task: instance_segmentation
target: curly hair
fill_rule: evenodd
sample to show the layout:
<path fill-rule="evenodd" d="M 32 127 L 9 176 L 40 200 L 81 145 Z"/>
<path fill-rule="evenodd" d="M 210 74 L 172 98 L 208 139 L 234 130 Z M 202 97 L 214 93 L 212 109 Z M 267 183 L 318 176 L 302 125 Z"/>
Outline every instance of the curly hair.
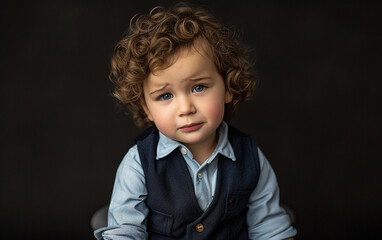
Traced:
<path fill-rule="evenodd" d="M 205 9 L 181 2 L 167 9 L 163 7 L 155 7 L 147 14 L 137 14 L 131 20 L 127 34 L 117 43 L 111 61 L 111 68 L 110 79 L 114 85 L 113 95 L 117 98 L 120 104 L 128 108 L 131 112 L 135 123 L 140 126 L 150 123 L 141 105 L 141 101 L 144 97 L 143 92 L 143 81 L 154 71 L 168 67 L 167 60 L 181 48 L 191 46 L 196 39 L 202 38 L 209 45 L 211 58 L 220 74 L 224 80 L 226 89 L 232 93 L 233 97 L 232 101 L 226 105 L 224 119 L 227 120 L 232 117 L 239 103 L 249 99 L 253 92 L 256 82 L 255 76 L 250 70 L 250 64 L 246 56 L 246 52 L 239 43 L 234 32 L 229 28 L 225 26 L 210 12 Z"/>

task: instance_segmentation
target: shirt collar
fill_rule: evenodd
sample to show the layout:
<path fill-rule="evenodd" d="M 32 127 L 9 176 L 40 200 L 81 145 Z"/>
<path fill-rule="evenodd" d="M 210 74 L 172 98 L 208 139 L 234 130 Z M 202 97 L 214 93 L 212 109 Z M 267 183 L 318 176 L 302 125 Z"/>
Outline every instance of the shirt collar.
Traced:
<path fill-rule="evenodd" d="M 217 130 L 218 136 L 218 142 L 216 147 L 214 151 L 211 156 L 207 159 L 207 163 L 208 162 L 212 161 L 215 157 L 219 153 L 225 156 L 233 161 L 236 161 L 236 157 L 235 157 L 233 149 L 228 139 L 228 125 L 224 120 L 220 125 Z M 182 147 L 188 149 L 184 145 L 170 138 L 159 132 L 159 139 L 157 149 L 157 155 L 156 159 L 158 160 L 164 158 L 176 149 Z"/>

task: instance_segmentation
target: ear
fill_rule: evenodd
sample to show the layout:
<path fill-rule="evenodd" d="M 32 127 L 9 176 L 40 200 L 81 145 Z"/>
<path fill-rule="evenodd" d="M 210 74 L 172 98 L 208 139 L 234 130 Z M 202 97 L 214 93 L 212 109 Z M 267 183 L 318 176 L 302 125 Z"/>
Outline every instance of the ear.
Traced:
<path fill-rule="evenodd" d="M 147 116 L 147 117 L 150 121 L 154 121 L 153 120 L 152 116 L 149 110 L 145 101 L 143 100 L 141 100 L 141 105 Z"/>
<path fill-rule="evenodd" d="M 232 101 L 233 97 L 232 93 L 231 92 L 227 90 L 225 93 L 225 103 L 230 103 Z"/>

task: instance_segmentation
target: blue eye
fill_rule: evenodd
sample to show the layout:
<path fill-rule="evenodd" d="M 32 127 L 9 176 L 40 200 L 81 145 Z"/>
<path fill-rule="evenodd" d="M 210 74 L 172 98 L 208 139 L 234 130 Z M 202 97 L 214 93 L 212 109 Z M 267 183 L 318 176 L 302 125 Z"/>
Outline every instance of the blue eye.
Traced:
<path fill-rule="evenodd" d="M 193 88 L 193 92 L 201 92 L 205 90 L 207 88 L 205 86 L 201 85 L 197 85 Z"/>
<path fill-rule="evenodd" d="M 158 98 L 158 100 L 168 100 L 172 98 L 173 96 L 173 95 L 169 93 L 167 93 L 160 95 Z"/>

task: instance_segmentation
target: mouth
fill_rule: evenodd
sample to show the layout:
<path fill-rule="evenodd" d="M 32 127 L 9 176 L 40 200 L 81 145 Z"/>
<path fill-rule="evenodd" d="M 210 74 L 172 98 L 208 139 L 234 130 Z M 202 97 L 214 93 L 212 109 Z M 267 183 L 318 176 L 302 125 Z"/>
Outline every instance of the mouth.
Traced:
<path fill-rule="evenodd" d="M 201 127 L 202 127 L 203 123 L 194 123 L 192 124 L 188 124 L 183 126 L 179 128 L 180 130 L 185 132 L 189 132 L 197 130 Z"/>

